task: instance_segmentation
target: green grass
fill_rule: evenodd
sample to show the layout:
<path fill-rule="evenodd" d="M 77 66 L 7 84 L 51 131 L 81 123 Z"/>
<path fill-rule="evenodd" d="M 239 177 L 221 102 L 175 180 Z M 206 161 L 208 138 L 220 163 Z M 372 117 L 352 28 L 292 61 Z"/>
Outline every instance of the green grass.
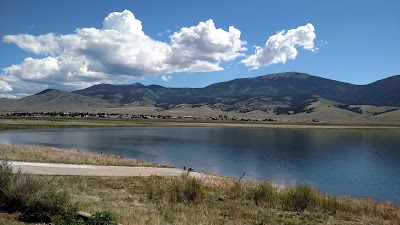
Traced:
<path fill-rule="evenodd" d="M 79 119 L 73 118 L 4 118 L 0 118 L 0 130 L 28 129 L 43 128 L 69 128 L 92 127 L 140 127 L 159 126 L 163 126 L 164 123 L 160 122 L 135 121 L 129 120 L 105 119 L 101 119 L 83 118 Z M 169 125 L 173 126 L 174 122 Z"/>
<path fill-rule="evenodd" d="M 94 127 L 238 127 L 261 128 L 275 128 L 298 129 L 340 129 L 363 130 L 390 129 L 400 129 L 398 125 L 391 126 L 387 125 L 382 126 L 376 125 L 345 125 L 323 124 L 298 124 L 274 123 L 254 122 L 232 121 L 219 121 L 185 120 L 180 120 L 174 121 L 168 120 L 122 119 L 87 118 L 50 118 L 42 117 L 38 118 L 4 117 L 0 117 L 0 130 L 30 129 L 45 128 L 71 128 Z"/>

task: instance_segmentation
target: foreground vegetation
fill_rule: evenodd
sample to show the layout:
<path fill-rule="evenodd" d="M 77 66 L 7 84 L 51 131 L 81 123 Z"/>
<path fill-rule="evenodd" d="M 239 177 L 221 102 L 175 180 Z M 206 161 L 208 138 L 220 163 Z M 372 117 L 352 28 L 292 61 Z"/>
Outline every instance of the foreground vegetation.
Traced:
<path fill-rule="evenodd" d="M 105 218 L 114 220 L 113 214 L 119 223 L 126 224 L 400 224 L 400 207 L 390 204 L 358 199 L 336 197 L 331 195 L 323 195 L 306 185 L 299 185 L 283 189 L 266 182 L 261 183 L 248 181 L 239 182 L 226 178 L 213 178 L 197 179 L 186 176 L 178 177 L 95 177 L 73 176 L 43 176 L 24 174 L 18 172 L 13 174 L 3 165 L 0 177 L 0 224 L 26 224 L 20 221 L 54 221 L 58 224 L 85 224 L 82 220 L 76 216 L 76 211 L 81 210 L 89 213 L 104 212 L 96 214 L 98 219 Z M 28 154 L 30 146 L 8 146 L 3 145 L 0 151 L 3 155 L 0 158 Z M 52 160 L 50 156 L 60 154 L 58 149 L 37 147 L 33 152 L 32 157 L 48 162 Z M 112 165 L 130 165 L 128 158 L 121 161 L 114 161 Z M 58 158 L 59 162 L 64 163 L 69 161 L 66 154 L 64 158 Z M 102 165 L 103 161 L 93 161 Z M 102 155 L 99 157 L 115 157 Z M 89 153 L 88 158 L 93 157 Z M 72 153 L 71 158 L 75 157 Z"/>
<path fill-rule="evenodd" d="M 20 224 L 16 221 L 33 222 L 55 222 L 55 224 L 116 224 L 115 220 L 123 224 L 320 224 L 398 224 L 400 220 L 400 208 L 390 204 L 324 195 L 318 193 L 307 185 L 299 185 L 285 189 L 280 189 L 268 183 L 246 182 L 237 183 L 227 179 L 205 179 L 201 180 L 185 176 L 172 178 L 156 177 L 128 177 L 122 178 L 108 177 L 59 176 L 45 177 L 20 173 L 12 173 L 7 165 L 3 164 L 0 168 L 0 210 L 9 213 L 14 213 L 14 217 L 7 214 L 0 214 L 0 221 L 4 224 Z M 78 209 L 93 213 L 100 212 L 86 222 L 75 215 Z"/>
<path fill-rule="evenodd" d="M 94 225 L 109 224 L 107 225 L 117 224 L 113 215 L 107 211 L 103 212 L 97 213 L 85 220 L 77 216 L 77 205 L 71 201 L 71 198 L 68 192 L 54 184 L 52 179 L 48 177 L 35 176 L 17 171 L 13 171 L 10 165 L 7 161 L 0 161 L 0 211 L 11 214 L 15 214 L 15 218 L 21 221 L 31 223 L 54 223 L 62 225 L 86 225 L 84 224 Z M 0 222 L 5 220 L 3 217 Z"/>
<path fill-rule="evenodd" d="M 283 190 L 275 187 L 268 183 L 244 182 L 237 183 L 230 180 L 200 180 L 184 176 L 175 178 L 152 177 L 144 178 L 138 177 L 116 178 L 78 177 L 55 177 L 57 185 L 68 188 L 75 198 L 80 200 L 84 209 L 90 212 L 108 210 L 116 214 L 122 224 L 316 224 L 320 223 L 337 224 L 395 224 L 400 222 L 400 208 L 389 204 L 324 195 L 319 194 L 307 185 L 300 185 Z"/>
<path fill-rule="evenodd" d="M 363 200 L 350 199 L 318 194 L 315 190 L 306 185 L 300 185 L 283 190 L 278 189 L 268 183 L 242 182 L 238 184 L 232 181 L 200 180 L 184 176 L 174 178 L 152 177 L 127 177 L 123 178 L 101 177 L 57 176 L 52 178 L 55 186 L 65 188 L 71 193 L 72 200 L 79 203 L 79 209 L 92 213 L 100 211 L 109 211 L 116 216 L 119 223 L 126 224 L 398 224 L 400 220 L 400 209 L 393 205 Z"/>

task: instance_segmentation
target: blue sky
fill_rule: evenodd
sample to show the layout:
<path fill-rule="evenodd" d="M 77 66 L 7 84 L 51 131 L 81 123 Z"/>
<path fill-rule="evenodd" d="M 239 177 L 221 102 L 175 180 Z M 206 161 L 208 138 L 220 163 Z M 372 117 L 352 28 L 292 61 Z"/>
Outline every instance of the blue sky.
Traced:
<path fill-rule="evenodd" d="M 140 82 L 144 84 L 156 84 L 172 87 L 203 87 L 216 82 L 280 72 L 296 71 L 355 84 L 365 84 L 394 75 L 400 74 L 400 12 L 400 1 L 375 1 L 240 1 L 157 1 L 153 0 L 139 1 L 42 1 L 0 0 L 0 35 L 2 39 L 0 46 L 0 97 L 21 97 L 48 88 L 71 90 L 102 82 L 115 83 L 125 83 Z M 217 36 L 207 36 L 207 32 L 216 32 L 219 28 L 224 31 L 217 34 L 229 42 L 218 45 L 206 43 L 214 41 Z M 271 42 L 266 46 L 267 40 L 283 30 L 282 41 Z M 46 51 L 40 47 L 53 41 L 55 45 L 46 46 Z M 141 21 L 142 29 L 136 30 L 137 21 Z M 256 45 L 264 50 L 255 55 Z M 192 34 L 205 36 L 195 40 Z M 273 50 L 271 44 L 278 45 L 278 49 Z M 106 16 L 110 22 L 104 26 Z M 127 26 L 132 28 L 129 32 L 124 30 Z M 107 32 L 103 30 L 109 30 L 123 33 Z M 170 36 L 176 34 L 174 42 Z M 229 26 L 234 26 L 234 30 L 230 31 Z M 48 35 L 40 40 L 40 35 Z M 151 51 L 146 53 L 147 45 Z M 213 23 L 205 23 L 211 19 Z M 135 51 L 142 52 L 135 55 Z"/>

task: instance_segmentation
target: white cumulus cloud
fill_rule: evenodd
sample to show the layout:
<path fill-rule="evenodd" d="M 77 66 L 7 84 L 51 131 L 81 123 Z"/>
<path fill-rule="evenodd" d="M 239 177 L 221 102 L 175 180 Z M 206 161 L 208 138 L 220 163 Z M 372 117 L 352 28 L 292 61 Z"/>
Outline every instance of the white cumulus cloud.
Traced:
<path fill-rule="evenodd" d="M 8 92 L 13 90 L 11 85 L 5 81 L 0 80 L 0 91 L 4 92 Z"/>
<path fill-rule="evenodd" d="M 42 59 L 34 59 L 30 57 L 26 58 L 21 64 L 17 65 L 13 65 L 4 69 L 6 74 L 15 76 L 25 80 L 41 80 L 46 78 L 58 72 L 58 63 L 57 59 L 50 56 Z"/>
<path fill-rule="evenodd" d="M 175 32 L 171 37 L 172 44 L 171 42 L 172 53 L 166 62 L 174 67 L 175 71 L 181 72 L 194 71 L 201 72 L 223 70 L 223 69 L 220 65 L 221 61 L 231 61 L 244 54 L 240 53 L 246 50 L 244 46 L 247 42 L 240 40 L 241 31 L 231 26 L 230 26 L 228 31 L 216 27 L 212 19 L 205 22 L 200 22 L 197 26 L 193 26 L 189 28 L 183 27 L 179 32 Z"/>
<path fill-rule="evenodd" d="M 163 81 L 168 81 L 172 79 L 173 78 L 169 75 L 162 75 L 161 78 Z"/>
<path fill-rule="evenodd" d="M 223 62 L 231 62 L 246 55 L 246 41 L 241 40 L 241 31 L 231 25 L 227 30 L 217 27 L 211 19 L 193 26 L 180 28 L 175 32 L 168 30 L 162 33 L 169 33 L 170 42 L 158 41 L 146 35 L 143 30 L 142 23 L 128 10 L 110 13 L 104 20 L 102 28 L 77 28 L 72 34 L 58 34 L 50 33 L 37 36 L 27 34 L 7 35 L 3 36 L 3 41 L 7 43 L 13 43 L 23 50 L 36 54 L 38 58 L 28 57 L 20 63 L 4 68 L 0 76 L 0 96 L 20 96 L 35 93 L 47 88 L 52 88 L 64 90 L 74 90 L 84 88 L 101 83 L 123 83 L 134 77 L 143 78 L 148 75 L 160 75 L 162 80 L 167 81 L 172 78 L 169 74 L 181 72 L 206 72 L 223 70 Z M 314 41 L 316 37 L 312 23 L 287 31 L 282 31 L 270 37 L 264 47 L 257 46 L 255 54 L 247 57 L 240 62 L 255 69 L 261 66 L 267 66 L 274 63 L 283 63 L 298 56 L 296 48 L 301 47 L 307 50 L 315 51 Z"/>
<path fill-rule="evenodd" d="M 59 41 L 59 37 L 53 34 L 54 33 L 44 34 L 46 35 L 35 36 L 27 34 L 11 35 L 6 35 L 3 37 L 3 41 L 7 43 L 14 43 L 23 50 L 37 54 L 41 54 L 54 55 L 61 52 L 61 47 Z"/>
<path fill-rule="evenodd" d="M 240 30 L 230 26 L 228 31 L 216 27 L 211 19 L 189 28 L 183 28 L 170 36 L 170 43 L 155 40 L 143 33 L 142 24 L 128 9 L 121 12 L 112 12 L 104 19 L 102 28 L 77 28 L 74 33 L 64 35 L 51 33 L 37 36 L 27 34 L 7 35 L 2 38 L 5 43 L 14 43 L 22 49 L 40 56 L 44 55 L 44 58 L 26 58 L 22 63 L 3 68 L 4 73 L 0 77 L 13 77 L 13 81 L 8 82 L 15 90 L 19 90 L 17 83 L 29 82 L 34 89 L 46 87 L 67 90 L 83 88 L 100 83 L 124 83 L 131 77 L 142 77 L 149 75 L 168 74 L 178 72 L 194 72 L 215 71 L 224 69 L 219 65 L 224 61 L 232 61 L 243 54 L 245 41 L 240 40 Z M 163 75 L 169 80 L 169 76 Z"/>
<path fill-rule="evenodd" d="M 249 56 L 243 60 L 241 62 L 250 67 L 256 69 L 262 66 L 268 66 L 272 64 L 281 63 L 285 63 L 289 59 L 295 59 L 298 53 L 297 48 L 302 47 L 306 50 L 312 51 L 316 51 L 317 49 L 314 45 L 314 41 L 316 37 L 314 26 L 310 23 L 306 24 L 308 25 L 298 27 L 287 31 L 283 30 L 272 36 L 268 38 L 266 44 L 262 47 L 256 46 L 255 54 Z"/>
<path fill-rule="evenodd" d="M 143 31 L 142 30 L 142 26 L 141 21 L 136 19 L 133 14 L 129 10 L 125 10 L 122 12 L 115 12 L 111 13 L 104 19 L 103 24 L 103 29 L 107 30 L 111 30 L 120 31 L 118 32 L 134 35 L 143 36 L 145 35 Z"/>

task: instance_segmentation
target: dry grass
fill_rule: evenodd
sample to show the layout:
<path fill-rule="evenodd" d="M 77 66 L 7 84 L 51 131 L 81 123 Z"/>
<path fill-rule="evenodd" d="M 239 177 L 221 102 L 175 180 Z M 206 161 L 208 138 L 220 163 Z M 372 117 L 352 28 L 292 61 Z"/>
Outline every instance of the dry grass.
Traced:
<path fill-rule="evenodd" d="M 38 162 L 47 163 L 83 164 L 95 165 L 114 166 L 137 166 L 144 167 L 148 166 L 155 167 L 166 167 L 166 166 L 134 159 L 125 158 L 120 156 L 95 153 L 88 152 L 84 152 L 77 150 L 69 150 L 59 149 L 51 147 L 40 146 L 22 145 L 8 145 L 0 144 L 0 159 L 5 159 L 13 161 Z"/>
<path fill-rule="evenodd" d="M 120 223 L 125 224 L 399 224 L 400 218 L 400 208 L 394 205 L 364 200 L 345 198 L 340 198 L 318 194 L 314 190 L 312 194 L 316 198 L 306 207 L 304 212 L 297 212 L 293 210 L 285 210 L 281 199 L 293 189 L 279 190 L 273 187 L 272 192 L 260 195 L 260 183 L 252 182 L 244 182 L 238 185 L 232 181 L 227 180 L 215 182 L 204 182 L 196 179 L 194 185 L 192 179 L 185 177 L 166 178 L 160 177 L 127 177 L 123 178 L 101 177 L 56 176 L 54 180 L 58 186 L 68 189 L 75 200 L 80 202 L 82 210 L 92 213 L 98 211 L 108 210 L 116 214 Z M 193 190 L 198 194 L 190 201 L 185 196 L 193 196 Z M 176 196 L 183 196 L 181 200 L 177 200 Z M 254 200 L 256 196 L 258 203 Z"/>
<path fill-rule="evenodd" d="M 22 222 L 21 222 L 17 220 L 18 214 L 12 214 L 4 213 L 0 213 L 0 225 L 26 225 L 26 223 Z"/>

